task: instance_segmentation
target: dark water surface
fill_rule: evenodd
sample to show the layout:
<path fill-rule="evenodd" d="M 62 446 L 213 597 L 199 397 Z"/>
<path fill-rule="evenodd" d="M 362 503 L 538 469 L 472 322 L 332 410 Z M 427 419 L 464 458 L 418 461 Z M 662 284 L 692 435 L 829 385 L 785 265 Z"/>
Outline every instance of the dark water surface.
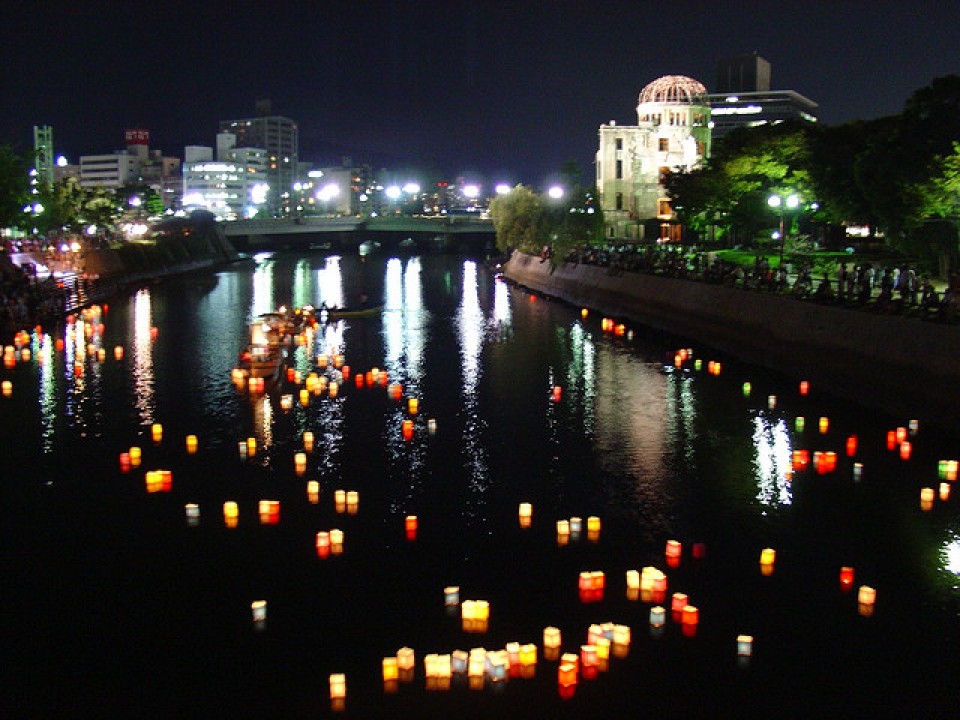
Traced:
<path fill-rule="evenodd" d="M 680 371 L 671 366 L 674 351 L 691 343 L 635 327 L 620 336 L 601 329 L 602 318 L 508 287 L 471 260 L 455 257 L 337 258 L 269 256 L 210 275 L 167 281 L 115 302 L 88 322 L 30 337 L 31 357 L 1 371 L 14 393 L 1 399 L 4 593 L 1 709 L 4 717 L 531 718 L 574 717 L 854 717 L 894 711 L 910 717 L 953 717 L 958 713 L 960 528 L 955 495 L 921 511 L 920 488 L 939 488 L 938 461 L 960 457 L 958 441 L 920 423 L 908 462 L 886 448 L 886 434 L 911 418 L 884 417 L 812 391 L 802 397 L 797 381 L 725 360 L 700 347 Z M 355 372 L 381 368 L 420 404 L 412 441 L 400 433 L 408 409 L 381 388 L 344 381 L 336 398 L 315 395 L 304 407 L 292 382 L 253 399 L 230 383 L 251 317 L 283 305 L 351 305 L 362 291 L 385 304 L 381 315 L 328 324 L 291 353 L 290 364 L 304 375 L 317 370 L 318 355 L 333 348 Z M 557 683 L 558 663 L 539 654 L 534 673 L 472 689 L 461 675 L 446 689 L 427 688 L 424 655 L 541 641 L 545 625 L 561 628 L 564 652 L 578 653 L 592 623 L 629 625 L 632 639 L 627 652 L 564 698 Z M 667 625 L 652 632 L 649 599 L 628 597 L 625 571 L 654 565 L 668 574 Z M 444 607 L 444 587 L 460 586 L 460 598 L 488 600 L 491 618 L 486 633 L 464 633 L 458 613 Z M 381 660 L 406 645 L 417 652 L 414 677 L 390 693 L 381 680 Z M 836 471 L 788 473 L 795 449 L 837 452 Z M 557 544 L 556 520 L 599 516 L 602 533 Z M 673 592 L 684 592 L 701 613 L 695 636 L 686 636 L 669 612 Z M 601 601 L 582 603 L 577 582 L 581 571 L 604 571 L 607 584 Z M 314 548 L 318 530 L 342 529 L 343 553 L 320 560 Z M 171 492 L 147 493 L 145 470 L 172 470 Z M 304 476 L 295 473 L 294 458 L 308 429 L 317 439 Z M 346 674 L 346 708 L 330 707 L 329 674 Z M 280 524 L 261 525 L 257 505 L 262 498 L 281 501 Z M 858 613 L 857 588 L 866 583 L 878 591 L 873 616 Z M 356 514 L 336 512 L 337 489 L 359 492 Z M 142 447 L 143 465 L 122 473 L 118 457 L 132 446 Z M 679 567 L 669 567 L 663 552 L 669 538 L 684 543 Z M 737 635 L 755 636 L 753 657 L 737 658 Z M 263 628 L 251 621 L 251 601 L 269 603 Z M 224 526 L 223 502 L 239 505 L 238 527 Z M 774 573 L 761 574 L 760 551 L 776 549 Z M 532 527 L 518 527 L 520 502 L 533 504 Z M 256 457 L 241 459 L 237 443 L 256 437 Z M 840 589 L 840 566 L 856 568 L 851 590 Z M 404 537 L 405 516 L 418 515 L 417 540 Z M 199 505 L 200 523 L 187 523 L 186 503 Z M 855 458 L 844 453 L 851 433 L 860 439 Z M 198 435 L 198 453 L 186 453 L 186 435 Z M 305 488 L 317 480 L 320 500 L 312 504 Z M 150 438 L 154 422 L 164 427 L 160 444 Z M 723 361 L 719 376 L 707 372 L 710 360 Z"/>

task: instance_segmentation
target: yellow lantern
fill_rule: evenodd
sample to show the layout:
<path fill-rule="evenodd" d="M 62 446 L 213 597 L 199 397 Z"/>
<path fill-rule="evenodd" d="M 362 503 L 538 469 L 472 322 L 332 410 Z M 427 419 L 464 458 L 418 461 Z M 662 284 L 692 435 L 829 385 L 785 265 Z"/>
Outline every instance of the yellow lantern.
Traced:
<path fill-rule="evenodd" d="M 413 649 L 408 647 L 401 647 L 397 653 L 397 662 L 400 670 L 413 670 L 415 663 L 415 654 Z"/>
<path fill-rule="evenodd" d="M 304 448 L 306 452 L 312 452 L 314 448 L 315 437 L 313 431 L 305 431 L 303 434 L 303 438 Z"/>
<path fill-rule="evenodd" d="M 160 443 L 162 440 L 163 429 L 162 424 L 158 423 L 153 423 L 151 430 L 152 438 L 154 443 Z"/>
<path fill-rule="evenodd" d="M 528 502 L 523 502 L 519 504 L 518 516 L 519 514 L 519 523 L 522 528 L 530 527 L 532 520 L 532 504 Z"/>
<path fill-rule="evenodd" d="M 333 700 L 341 700 L 345 699 L 346 693 L 346 685 L 345 674 L 339 673 L 334 673 L 329 675 L 330 699 Z"/>
<path fill-rule="evenodd" d="M 186 436 L 186 447 L 188 454 L 196 454 L 198 447 L 198 439 L 196 435 L 191 434 Z"/>
<path fill-rule="evenodd" d="M 543 629 L 543 644 L 545 648 L 559 648 L 561 644 L 561 632 L 558 627 L 548 626 Z"/>
<path fill-rule="evenodd" d="M 257 439 L 254 437 L 249 437 L 246 442 L 247 448 L 247 457 L 255 457 L 257 450 Z"/>
<path fill-rule="evenodd" d="M 12 382 L 8 380 L 4 380 L 2 383 L 2 393 L 4 397 L 9 397 L 12 395 L 13 387 Z"/>

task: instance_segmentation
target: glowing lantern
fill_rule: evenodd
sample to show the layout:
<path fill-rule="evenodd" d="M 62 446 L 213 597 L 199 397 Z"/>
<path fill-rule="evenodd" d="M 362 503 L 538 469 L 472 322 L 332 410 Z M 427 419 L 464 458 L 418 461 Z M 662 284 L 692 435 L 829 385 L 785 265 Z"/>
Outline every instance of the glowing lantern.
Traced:
<path fill-rule="evenodd" d="M 578 680 L 577 678 L 578 674 L 576 665 L 569 663 L 561 663 L 558 668 L 558 684 L 562 686 L 571 686 L 576 685 Z"/>
<path fill-rule="evenodd" d="M 355 514 L 358 512 L 359 500 L 359 495 L 358 491 L 347 491 L 346 496 L 346 508 L 348 514 Z"/>
<path fill-rule="evenodd" d="M 858 439 L 857 435 L 850 435 L 846 441 L 846 453 L 848 457 L 852 457 L 856 454 L 858 445 Z"/>
<path fill-rule="evenodd" d="M 519 504 L 519 523 L 522 528 L 529 528 L 532 522 L 532 504 L 528 502 L 524 502 Z"/>
<path fill-rule="evenodd" d="M 774 565 L 776 556 L 776 551 L 772 548 L 765 548 L 761 551 L 760 562 L 761 566 L 767 565 L 772 567 Z"/>
<path fill-rule="evenodd" d="M 267 525 L 274 525 L 279 523 L 280 515 L 280 502 L 276 500 L 260 500 L 258 507 L 260 523 Z"/>
<path fill-rule="evenodd" d="M 872 587 L 864 585 L 859 588 L 858 593 L 858 611 L 861 616 L 868 617 L 872 616 L 874 611 L 876 598 L 876 590 Z"/>
<path fill-rule="evenodd" d="M 455 650 L 451 655 L 451 671 L 458 674 L 462 674 L 467 672 L 469 658 L 469 654 L 465 651 L 461 650 Z"/>
<path fill-rule="evenodd" d="M 158 423 L 154 423 L 152 426 L 151 431 L 152 438 L 154 443 L 160 443 L 162 440 L 163 429 L 162 424 Z"/>
<path fill-rule="evenodd" d="M 12 382 L 8 380 L 4 380 L 2 383 L 2 393 L 4 397 L 10 397 L 13 391 L 13 387 Z"/>
<path fill-rule="evenodd" d="M 298 451 L 294 456 L 295 473 L 299 476 L 305 474 L 307 467 L 307 461 L 306 454 Z"/>
<path fill-rule="evenodd" d="M 314 448 L 315 439 L 313 431 L 305 431 L 303 434 L 303 438 L 304 448 L 306 452 L 312 452 Z"/>
<path fill-rule="evenodd" d="M 329 675 L 330 700 L 341 700 L 345 699 L 346 693 L 346 685 L 345 674 L 339 673 L 334 673 Z"/>
<path fill-rule="evenodd" d="M 331 529 L 329 532 L 331 554 L 338 555 L 343 552 L 344 534 L 342 530 L 336 529 Z"/>
<path fill-rule="evenodd" d="M 238 452 L 241 459 L 243 460 L 247 459 L 247 445 L 246 441 L 238 441 Z"/>
<path fill-rule="evenodd" d="M 696 606 L 686 605 L 682 611 L 682 625 L 685 635 L 691 636 L 695 633 L 695 629 L 699 622 L 699 611 Z"/>
<path fill-rule="evenodd" d="M 753 636 L 747 635 L 737 635 L 737 655 L 741 657 L 749 657 L 752 655 L 753 647 Z"/>
<path fill-rule="evenodd" d="M 194 503 L 185 504 L 185 512 L 187 521 L 189 525 L 194 526 L 198 524 L 200 519 L 200 510 L 198 505 Z"/>
<path fill-rule="evenodd" d="M 853 477 L 855 481 L 859 481 L 862 478 L 863 464 L 858 462 L 853 464 Z"/>
<path fill-rule="evenodd" d="M 457 606 L 460 602 L 460 590 L 459 586 L 448 586 L 444 588 L 444 602 L 445 606 L 450 607 Z"/>
<path fill-rule="evenodd" d="M 850 590 L 853 584 L 855 575 L 854 568 L 849 566 L 843 566 L 840 570 L 840 575 L 839 579 L 841 588 L 845 592 Z"/>
<path fill-rule="evenodd" d="M 640 586 L 640 573 L 636 570 L 626 570 L 626 583 L 628 590 L 639 590 Z"/>
<path fill-rule="evenodd" d="M 945 475 L 945 479 L 952 482 L 956 480 L 958 472 L 958 467 L 960 464 L 957 460 L 948 460 L 947 463 Z"/>
<path fill-rule="evenodd" d="M 419 408 L 419 399 L 414 397 L 408 398 L 408 413 L 414 416 L 418 414 Z"/>
<path fill-rule="evenodd" d="M 328 557 L 330 553 L 330 536 L 328 531 L 319 531 L 316 536 L 315 544 L 318 557 L 324 559 Z"/>
<path fill-rule="evenodd" d="M 355 385 L 357 388 L 361 388 L 364 386 L 365 378 L 362 373 L 358 373 L 355 377 Z"/>
<path fill-rule="evenodd" d="M 114 347 L 114 354 L 115 360 L 119 361 L 123 359 L 124 353 L 124 347 L 118 345 Z"/>
<path fill-rule="evenodd" d="M 949 499 L 951 487 L 949 483 L 945 482 L 941 482 L 939 486 L 939 497 L 941 501 L 945 501 Z"/>
<path fill-rule="evenodd" d="M 597 516 L 589 516 L 587 519 L 587 527 L 588 533 L 599 533 L 601 528 L 601 519 Z"/>
<path fill-rule="evenodd" d="M 657 628 L 663 627 L 666 621 L 666 610 L 661 606 L 658 605 L 651 607 L 649 615 L 649 622 L 652 628 Z"/>
<path fill-rule="evenodd" d="M 910 459 L 912 452 L 912 444 L 908 441 L 904 441 L 900 443 L 899 452 L 900 458 L 905 461 Z"/>
<path fill-rule="evenodd" d="M 557 533 L 558 537 L 565 537 L 569 538 L 570 532 L 570 525 L 569 520 L 563 519 L 556 522 Z"/>
<path fill-rule="evenodd" d="M 829 429 L 829 417 L 821 416 L 818 425 L 820 434 L 826 434 Z"/>
<path fill-rule="evenodd" d="M 887 449 L 891 451 L 895 449 L 899 441 L 897 439 L 897 434 L 895 430 L 891 430 L 887 432 L 886 441 Z"/>
<path fill-rule="evenodd" d="M 252 620 L 257 623 L 261 623 L 265 621 L 267 616 L 267 602 L 264 600 L 258 600 L 251 603 Z"/>
<path fill-rule="evenodd" d="M 799 387 L 799 391 L 801 396 L 806 396 L 809 392 L 809 382 L 805 380 L 800 382 Z"/>
<path fill-rule="evenodd" d="M 416 515 L 408 515 L 405 519 L 405 534 L 408 541 L 416 540 L 418 529 L 418 519 Z"/>
<path fill-rule="evenodd" d="M 580 312 L 581 316 L 581 318 L 586 319 L 590 311 L 586 308 L 582 308 Z"/>
<path fill-rule="evenodd" d="M 390 657 L 384 657 L 382 660 L 382 677 L 385 682 L 398 680 L 399 676 L 399 672 L 398 661 L 395 655 Z"/>
<path fill-rule="evenodd" d="M 752 390 L 752 386 L 750 382 L 744 382 L 742 386 L 743 397 L 749 397 Z"/>
<path fill-rule="evenodd" d="M 679 541 L 670 539 L 672 540 L 667 540 L 666 544 L 665 555 L 668 560 L 672 558 L 679 559 L 682 553 L 682 545 Z"/>
<path fill-rule="evenodd" d="M 629 626 L 619 624 L 614 626 L 612 641 L 615 645 L 629 645 L 631 641 L 631 631 Z"/>
<path fill-rule="evenodd" d="M 909 435 L 914 435 L 918 432 L 919 426 L 919 421 L 916 419 L 911 419 L 908 424 Z"/>
<path fill-rule="evenodd" d="M 896 439 L 898 443 L 902 443 L 907 440 L 908 433 L 906 427 L 896 427 Z"/>
<path fill-rule="evenodd" d="M 591 644 L 580 645 L 580 659 L 581 667 L 588 668 L 596 666 L 598 661 L 596 646 Z"/>
<path fill-rule="evenodd" d="M 706 547 L 705 543 L 701 542 L 697 542 L 692 544 L 692 555 L 694 559 L 701 559 L 705 558 L 706 554 Z"/>
<path fill-rule="evenodd" d="M 225 524 L 229 527 L 235 527 L 238 520 L 238 506 L 236 502 L 232 501 L 228 501 L 223 503 L 223 512 Z"/>
<path fill-rule="evenodd" d="M 247 449 L 247 457 L 255 457 L 257 450 L 257 441 L 255 437 L 248 437 L 246 441 Z"/>
<path fill-rule="evenodd" d="M 137 446 L 132 446 L 129 450 L 129 457 L 130 463 L 132 467 L 137 467 L 141 464 L 142 454 L 141 448 Z"/>
<path fill-rule="evenodd" d="M 795 428 L 796 432 L 803 432 L 805 428 L 805 418 L 802 416 L 798 416 L 795 420 Z"/>
<path fill-rule="evenodd" d="M 920 492 L 920 506 L 923 511 L 928 511 L 932 509 L 935 495 L 933 487 L 923 487 Z"/>
<path fill-rule="evenodd" d="M 554 386 L 552 390 L 552 398 L 554 402 L 559 402 L 562 397 L 562 390 L 561 386 Z"/>
<path fill-rule="evenodd" d="M 776 395 L 768 395 L 768 409 L 772 410 L 776 407 L 777 399 Z"/>
<path fill-rule="evenodd" d="M 186 436 L 186 449 L 188 453 L 192 455 L 196 453 L 198 448 L 198 439 L 196 435 L 191 434 Z"/>
<path fill-rule="evenodd" d="M 414 432 L 414 426 L 413 421 L 409 419 L 402 420 L 402 435 L 404 440 L 408 441 L 412 440 Z"/>
<path fill-rule="evenodd" d="M 398 383 L 394 383 L 388 386 L 388 391 L 390 398 L 396 401 L 400 400 L 402 396 L 402 385 Z"/>
<path fill-rule="evenodd" d="M 397 660 L 398 666 L 401 671 L 406 670 L 413 670 L 415 665 L 415 654 L 413 649 L 408 647 L 401 647 L 397 653 Z"/>
<path fill-rule="evenodd" d="M 312 504 L 317 504 L 319 501 L 319 482 L 315 480 L 312 480 L 307 482 L 307 491 L 308 501 Z"/>
<path fill-rule="evenodd" d="M 124 453 L 120 453 L 119 460 L 121 471 L 125 473 L 128 472 L 131 468 L 130 454 L 128 452 Z"/>
<path fill-rule="evenodd" d="M 578 535 L 582 530 L 582 519 L 576 516 L 572 516 L 569 520 L 570 531 L 572 535 Z"/>
<path fill-rule="evenodd" d="M 682 612 L 688 605 L 688 594 L 677 592 L 672 594 L 671 607 L 672 612 L 677 613 Z"/>
<path fill-rule="evenodd" d="M 310 395 L 309 391 L 304 388 L 299 391 L 298 398 L 301 405 L 305 406 L 309 405 Z"/>
<path fill-rule="evenodd" d="M 437 421 L 432 418 L 428 420 L 427 426 L 428 430 L 428 434 L 432 436 L 435 435 L 437 428 Z"/>
<path fill-rule="evenodd" d="M 794 472 L 799 472 L 804 470 L 808 467 L 810 460 L 810 454 L 808 450 L 802 449 L 792 451 L 791 457 L 792 465 Z"/>

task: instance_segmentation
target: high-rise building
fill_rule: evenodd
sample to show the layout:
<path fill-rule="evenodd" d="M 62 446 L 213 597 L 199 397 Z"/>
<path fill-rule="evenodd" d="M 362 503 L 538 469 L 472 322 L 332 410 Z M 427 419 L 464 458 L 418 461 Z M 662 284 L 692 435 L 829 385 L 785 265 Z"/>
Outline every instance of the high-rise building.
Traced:
<path fill-rule="evenodd" d="M 261 148 L 235 147 L 236 137 L 233 133 L 219 133 L 217 137 L 216 156 L 214 161 L 214 148 L 199 146 L 188 146 L 185 150 L 185 161 L 183 175 L 183 209 L 189 211 L 195 209 L 206 209 L 222 220 L 232 220 L 253 217 L 268 203 L 268 160 L 267 151 Z"/>
<path fill-rule="evenodd" d="M 716 91 L 708 96 L 712 109 L 712 137 L 718 140 L 735 128 L 772 124 L 789 120 L 798 120 L 804 122 L 817 122 L 817 103 L 792 90 L 771 90 L 771 67 L 769 62 L 755 52 L 748 54 L 721 59 L 718 63 Z"/>
<path fill-rule="evenodd" d="M 54 181 L 54 162 L 53 131 L 51 126 L 34 126 L 34 173 L 31 178 L 31 183 L 36 191 L 41 184 L 51 188 Z"/>
<path fill-rule="evenodd" d="M 234 134 L 237 147 L 262 148 L 266 150 L 268 163 L 267 180 L 270 186 L 267 197 L 267 207 L 276 217 L 291 214 L 293 206 L 291 195 L 293 185 L 296 180 L 299 157 L 299 136 L 297 123 L 289 118 L 271 114 L 272 109 L 268 101 L 258 101 L 256 117 L 221 121 L 219 131 Z"/>
<path fill-rule="evenodd" d="M 705 87 L 698 81 L 685 76 L 664 76 L 646 85 L 639 95 L 636 126 L 618 125 L 615 121 L 599 126 L 599 150 L 596 156 L 596 183 L 604 215 L 606 237 L 613 240 L 629 240 L 656 239 L 663 242 L 679 240 L 680 227 L 676 224 L 670 202 L 661 182 L 665 174 L 678 170 L 687 171 L 699 165 L 710 153 L 710 108 Z"/>

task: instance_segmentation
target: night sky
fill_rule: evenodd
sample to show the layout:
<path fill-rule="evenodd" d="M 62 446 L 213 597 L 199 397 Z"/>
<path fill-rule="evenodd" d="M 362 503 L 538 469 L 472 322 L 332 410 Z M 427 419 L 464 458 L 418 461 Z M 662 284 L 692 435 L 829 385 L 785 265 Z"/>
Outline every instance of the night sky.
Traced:
<path fill-rule="evenodd" d="M 118 2 L 5 2 L 0 30 L 3 75 L 0 143 L 30 148 L 34 123 L 54 126 L 55 151 L 71 158 L 122 149 L 125 128 L 149 128 L 153 147 L 182 157 L 184 144 L 213 145 L 219 120 L 252 116 L 257 99 L 271 98 L 274 113 L 294 118 L 300 125 L 301 159 L 321 164 L 339 163 L 341 156 L 391 169 L 423 168 L 428 175 L 538 184 L 548 182 L 565 161 L 576 160 L 589 181 L 601 122 L 636 123 L 636 98 L 645 84 L 664 74 L 689 74 L 713 90 L 719 57 L 756 51 L 772 63 L 772 88 L 794 90 L 819 103 L 821 122 L 835 124 L 899 113 L 909 95 L 936 77 L 960 71 L 960 4 L 957 0 L 724 2 L 713 0 L 587 2 L 508 0 L 293 2 L 134 1 Z"/>

